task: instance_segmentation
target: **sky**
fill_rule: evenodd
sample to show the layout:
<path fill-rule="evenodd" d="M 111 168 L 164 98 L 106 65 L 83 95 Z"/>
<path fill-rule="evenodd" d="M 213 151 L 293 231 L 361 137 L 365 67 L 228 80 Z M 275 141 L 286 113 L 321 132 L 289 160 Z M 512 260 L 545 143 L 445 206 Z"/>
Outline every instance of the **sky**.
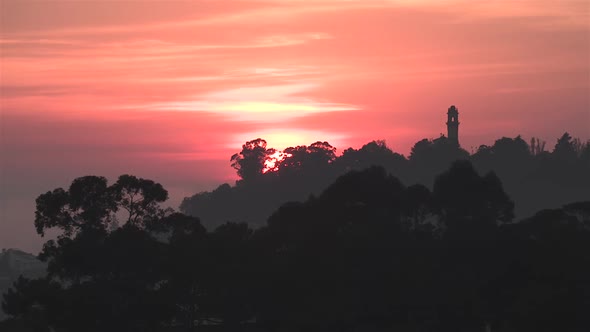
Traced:
<path fill-rule="evenodd" d="M 177 207 L 182 198 L 237 178 L 228 161 L 245 141 L 261 137 L 271 146 L 278 149 L 327 140 L 340 151 L 382 138 L 394 151 L 408 155 L 413 144 L 423 138 L 434 138 L 445 132 L 446 110 L 451 104 L 459 107 L 460 143 L 467 151 L 505 136 L 540 137 L 550 148 L 565 131 L 584 140 L 590 138 L 590 2 L 586 0 L 312 0 L 206 1 L 0 0 L 0 247 L 14 247 L 37 253 L 45 240 L 35 234 L 33 225 L 36 196 L 59 187 L 67 188 L 73 179 L 86 175 L 102 175 L 114 182 L 119 174 L 131 174 L 161 182 L 170 193 L 169 205 Z"/>

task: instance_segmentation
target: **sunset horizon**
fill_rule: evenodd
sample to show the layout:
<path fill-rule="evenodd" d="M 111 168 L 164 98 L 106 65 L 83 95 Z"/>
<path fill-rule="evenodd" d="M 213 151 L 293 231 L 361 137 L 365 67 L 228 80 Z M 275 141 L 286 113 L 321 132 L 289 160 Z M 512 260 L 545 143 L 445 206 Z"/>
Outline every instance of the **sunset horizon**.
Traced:
<path fill-rule="evenodd" d="M 492 145 L 500 137 L 540 138 L 550 151 L 564 132 L 583 141 L 590 139 L 590 8 L 588 1 L 494 1 L 298 0 L 145 2 L 59 1 L 0 1 L 0 91 L 1 202 L 0 246 L 38 252 L 43 240 L 35 236 L 32 224 L 36 196 L 57 187 L 65 187 L 78 176 L 101 175 L 114 182 L 120 174 L 132 174 L 161 182 L 170 192 L 169 206 L 177 208 L 183 198 L 239 179 L 228 160 L 246 141 L 261 138 L 278 150 L 325 140 L 335 147 L 338 155 L 351 146 L 356 149 L 374 140 L 385 140 L 389 148 L 408 157 L 413 145 L 424 138 L 434 139 L 447 134 L 446 111 L 455 104 L 460 113 L 460 147 L 473 154 L 480 145 Z"/>
<path fill-rule="evenodd" d="M 0 331 L 17 332 L 553 332 L 590 332 L 590 0 L 0 0 Z"/>

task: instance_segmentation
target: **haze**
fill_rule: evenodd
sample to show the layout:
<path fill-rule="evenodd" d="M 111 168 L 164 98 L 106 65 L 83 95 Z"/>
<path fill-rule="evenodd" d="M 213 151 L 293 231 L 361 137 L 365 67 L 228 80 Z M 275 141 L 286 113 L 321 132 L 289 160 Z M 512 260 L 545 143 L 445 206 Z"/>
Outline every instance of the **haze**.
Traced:
<path fill-rule="evenodd" d="M 461 114 L 461 145 L 469 151 L 504 135 L 542 138 L 551 146 L 564 131 L 583 139 L 590 139 L 590 3 L 584 0 L 488 1 L 287 0 L 247 1 L 18 1 L 0 0 L 0 110 L 0 184 L 0 247 L 15 247 L 36 253 L 44 240 L 33 233 L 34 201 L 39 194 L 70 183 L 76 177 L 92 174 L 114 179 L 125 172 L 160 182 L 170 191 L 173 208 L 186 196 L 237 179 L 228 159 L 247 140 L 262 137 L 275 149 L 326 140 L 339 149 L 358 147 L 372 139 L 384 139 L 394 151 L 407 154 L 414 142 L 443 133 L 447 106 L 456 104 Z"/>

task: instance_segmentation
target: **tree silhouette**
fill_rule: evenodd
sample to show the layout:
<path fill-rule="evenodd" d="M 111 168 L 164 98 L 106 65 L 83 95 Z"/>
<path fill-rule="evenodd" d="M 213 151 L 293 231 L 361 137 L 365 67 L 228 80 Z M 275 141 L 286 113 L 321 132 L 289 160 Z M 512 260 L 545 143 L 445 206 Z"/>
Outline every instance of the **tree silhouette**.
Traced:
<path fill-rule="evenodd" d="M 381 141 L 370 142 L 359 149 L 346 148 L 341 156 L 336 156 L 334 148 L 321 142 L 288 148 L 278 157 L 273 157 L 274 165 L 269 166 L 269 156 L 265 157 L 267 148 L 259 149 L 259 159 L 252 158 L 258 166 L 257 176 L 249 181 L 240 180 L 238 186 L 223 184 L 213 191 L 198 193 L 183 200 L 180 210 L 185 213 L 200 217 L 205 226 L 212 229 L 226 222 L 247 222 L 253 227 L 260 227 L 273 211 L 286 202 L 303 200 L 311 194 L 317 195 L 338 177 L 351 170 L 361 170 L 375 165 L 383 167 L 407 185 L 419 183 L 431 189 L 436 175 L 444 171 L 456 160 L 471 160 L 476 170 L 483 174 L 493 171 L 502 182 L 504 190 L 516 203 L 515 215 L 520 218 L 525 217 L 544 207 L 558 207 L 570 201 L 589 199 L 585 189 L 590 183 L 590 176 L 587 171 L 590 164 L 590 144 L 571 138 L 568 144 L 576 151 L 574 159 L 568 161 L 560 159 L 559 153 L 544 151 L 544 141 L 533 139 L 530 147 L 521 136 L 510 138 L 504 137 L 495 141 L 493 145 L 481 145 L 472 156 L 455 144 L 450 144 L 445 136 L 433 140 L 423 139 L 415 144 L 408 159 L 392 151 Z M 257 144 L 246 144 L 248 150 Z M 265 169 L 263 159 L 267 164 Z"/>
<path fill-rule="evenodd" d="M 112 213 L 117 209 L 111 191 L 108 190 L 106 177 L 87 176 L 74 180 L 71 185 L 68 191 L 59 188 L 41 195 L 36 199 L 37 209 L 35 213 L 35 226 L 38 234 L 43 235 L 45 230 L 54 227 L 60 228 L 64 233 L 65 236 L 70 236 L 85 229 L 106 230 L 114 220 Z"/>
<path fill-rule="evenodd" d="M 158 205 L 168 199 L 168 193 L 161 185 L 150 180 L 147 180 L 128 175 L 121 175 L 118 180 L 111 188 L 118 208 L 126 210 L 128 213 L 127 223 L 142 227 L 154 217 L 159 217 L 163 211 Z"/>
<path fill-rule="evenodd" d="M 258 138 L 254 140 L 246 142 L 242 147 L 242 151 L 233 155 L 230 160 L 231 162 L 231 166 L 236 169 L 238 174 L 243 181 L 253 181 L 261 176 L 265 167 L 265 163 L 271 155 L 272 155 L 277 151 L 274 149 L 267 149 L 267 142 L 262 139 Z"/>
<path fill-rule="evenodd" d="M 423 231 L 427 233 L 434 233 L 436 228 L 440 226 L 433 220 L 428 220 L 428 218 L 435 215 L 437 211 L 433 195 L 428 188 L 423 185 L 417 184 L 407 187 L 403 196 L 404 198 L 402 202 L 403 215 L 407 218 L 407 224 L 406 226 L 410 231 L 415 232 Z"/>
<path fill-rule="evenodd" d="M 571 136 L 567 132 L 562 135 L 562 137 L 558 139 L 553 152 L 553 155 L 557 158 L 561 160 L 570 162 L 574 161 L 577 156 L 576 146 L 575 146 Z"/>
<path fill-rule="evenodd" d="M 467 160 L 469 156 L 468 152 L 459 147 L 444 136 L 442 136 L 434 140 L 423 139 L 415 144 L 412 148 L 409 161 L 412 171 L 410 178 L 410 183 L 421 183 L 430 186 L 436 175 L 449 167 L 454 160 Z"/>
<path fill-rule="evenodd" d="M 233 186 L 227 184 L 184 200 L 181 209 L 200 218 L 161 208 L 169 194 L 159 183 L 125 174 L 110 186 L 104 177 L 88 176 L 75 179 L 67 190 L 58 188 L 38 196 L 34 224 L 41 237 L 51 227 L 62 231 L 56 239 L 47 241 L 39 257 L 48 262 L 47 278 L 32 280 L 20 278 L 4 296 L 2 306 L 10 318 L 0 324 L 0 330 L 29 331 L 279 331 L 483 331 L 487 326 L 494 331 L 585 331 L 590 324 L 587 313 L 590 309 L 590 212 L 588 160 L 589 145 L 564 134 L 552 152 L 543 152 L 537 139 L 530 146 L 520 137 L 499 139 L 491 146 L 481 146 L 472 157 L 445 138 L 416 142 L 409 159 L 390 150 L 383 142 L 370 142 L 358 150 L 350 148 L 338 157 L 335 148 L 326 142 L 288 148 L 274 169 L 263 168 L 274 149 L 268 149 L 263 139 L 247 142 L 231 161 L 243 178 Z M 528 208 L 549 207 L 527 218 L 515 222 L 515 202 Z M 10 269 L 12 262 L 3 257 L 0 269 Z"/>
<path fill-rule="evenodd" d="M 407 161 L 404 156 L 393 152 L 387 146 L 384 141 L 373 141 L 364 145 L 358 150 L 351 148 L 345 150 L 342 155 L 336 160 L 342 172 L 346 172 L 352 170 L 361 170 L 373 166 L 382 166 L 387 170 L 393 173 L 402 176 L 406 176 Z"/>
<path fill-rule="evenodd" d="M 46 229 L 53 228 L 58 228 L 63 231 L 63 236 L 70 237 L 85 230 L 104 231 L 116 228 L 117 224 L 116 212 L 124 208 L 128 213 L 127 222 L 138 226 L 146 222 L 148 217 L 156 217 L 162 215 L 164 211 L 158 204 L 168 199 L 168 193 L 161 185 L 149 180 L 140 179 L 129 175 L 122 175 L 114 185 L 108 187 L 106 177 L 88 176 L 75 179 L 67 191 L 59 188 L 41 195 L 36 200 L 37 206 L 35 221 L 37 233 L 43 236 Z"/>
<path fill-rule="evenodd" d="M 50 331 L 47 327 L 56 317 L 60 316 L 60 306 L 58 296 L 61 289 L 60 285 L 47 279 L 28 280 L 20 276 L 14 284 L 12 289 L 10 289 L 5 293 L 2 302 L 2 308 L 5 313 L 13 317 L 13 321 L 20 321 L 23 330 L 44 331 Z"/>
<path fill-rule="evenodd" d="M 506 223 L 512 221 L 514 204 L 505 192 L 499 179 L 494 173 L 489 173 L 483 177 L 479 176 L 470 162 L 466 161 L 456 161 L 450 169 L 437 177 L 434 184 L 433 194 L 440 210 L 441 216 L 447 227 L 451 230 L 456 227 L 465 228 L 470 224 L 480 223 L 479 227 L 493 227 L 500 223 Z"/>

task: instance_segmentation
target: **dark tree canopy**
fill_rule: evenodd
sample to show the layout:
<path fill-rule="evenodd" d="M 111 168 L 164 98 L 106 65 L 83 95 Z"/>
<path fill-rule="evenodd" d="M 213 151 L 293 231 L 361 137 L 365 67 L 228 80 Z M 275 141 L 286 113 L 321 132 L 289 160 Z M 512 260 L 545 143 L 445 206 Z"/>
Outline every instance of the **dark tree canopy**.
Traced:
<path fill-rule="evenodd" d="M 165 212 L 158 205 L 168 199 L 168 192 L 158 183 L 128 175 L 122 175 L 114 185 L 108 187 L 106 177 L 88 176 L 75 179 L 72 183 L 68 191 L 59 188 L 41 195 L 36 199 L 37 207 L 35 214 L 35 225 L 38 234 L 43 235 L 46 229 L 53 228 L 58 228 L 63 231 L 63 235 L 68 237 L 85 230 L 107 231 L 118 225 L 115 213 L 122 209 L 128 212 L 126 223 L 142 226 L 152 218 L 160 215 Z"/>
<path fill-rule="evenodd" d="M 240 178 L 245 181 L 251 181 L 258 178 L 262 175 L 265 168 L 265 163 L 269 158 L 272 155 L 277 151 L 273 149 L 267 149 L 267 142 L 262 139 L 258 138 L 254 140 L 246 142 L 242 147 L 242 151 L 233 155 L 230 160 L 231 162 L 231 166 L 236 169 Z"/>
<path fill-rule="evenodd" d="M 317 195 L 338 177 L 352 170 L 361 170 L 374 166 L 382 166 L 389 173 L 395 176 L 406 185 L 421 184 L 432 190 L 436 176 L 449 168 L 455 160 L 470 160 L 477 171 L 484 174 L 492 171 L 503 184 L 503 189 L 515 203 L 514 215 L 519 218 L 525 217 L 544 207 L 557 207 L 571 201 L 590 199 L 586 187 L 590 186 L 590 142 L 583 143 L 578 139 L 573 139 L 566 132 L 552 152 L 545 151 L 545 143 L 533 138 L 530 146 L 520 135 L 513 138 L 503 137 L 495 141 L 493 145 L 482 145 L 471 155 L 443 136 L 436 139 L 423 139 L 415 144 L 408 158 L 389 149 L 384 141 L 372 141 L 358 149 L 346 148 L 341 155 L 336 155 L 336 149 L 326 142 L 317 141 L 308 146 L 304 145 L 288 148 L 281 152 L 267 148 L 265 141 L 260 139 L 245 143 L 243 151 L 233 156 L 233 166 L 251 151 L 257 151 L 250 160 L 256 170 L 250 181 L 239 180 L 236 186 L 225 184 L 210 192 L 203 192 L 184 199 L 180 207 L 182 212 L 200 217 L 204 225 L 211 229 L 228 221 L 237 222 L 247 222 L 254 227 L 260 227 L 273 211 L 286 202 L 306 199 L 310 194 Z"/>
<path fill-rule="evenodd" d="M 520 137 L 499 139 L 491 146 L 481 146 L 472 156 L 444 137 L 417 142 L 409 159 L 392 151 L 381 141 L 370 142 L 359 149 L 347 148 L 340 157 L 327 141 L 289 148 L 278 154 L 261 139 L 247 142 L 231 161 L 241 178 L 234 186 L 227 184 L 184 200 L 180 210 L 193 216 L 161 208 L 169 193 L 155 181 L 124 174 L 111 186 L 104 177 L 88 176 L 75 179 L 67 190 L 58 188 L 38 196 L 34 224 L 40 236 L 53 227 L 61 231 L 57 238 L 46 242 L 39 258 L 48 262 L 46 277 L 35 279 L 18 278 L 2 298 L 2 309 L 11 317 L 0 323 L 0 331 L 104 332 L 109 331 L 269 331 L 430 331 L 439 332 L 586 331 L 590 325 L 590 201 L 589 146 L 563 134 L 552 152 L 544 151 L 537 140 L 530 146 Z M 515 216 L 523 204 L 530 213 L 524 218 Z M 10 267 L 11 261 L 2 259 L 0 269 Z M 276 167 L 267 167 L 271 157 Z"/>
<path fill-rule="evenodd" d="M 437 176 L 434 185 L 433 196 L 438 205 L 442 217 L 447 226 L 452 228 L 448 230 L 452 232 L 458 223 L 462 223 L 459 228 L 464 229 L 470 227 L 485 227 L 483 231 L 489 233 L 489 229 L 494 227 L 499 223 L 511 222 L 514 216 L 514 203 L 504 191 L 501 182 L 494 173 L 489 173 L 483 177 L 478 174 L 469 161 L 456 161 L 449 170 Z"/>

